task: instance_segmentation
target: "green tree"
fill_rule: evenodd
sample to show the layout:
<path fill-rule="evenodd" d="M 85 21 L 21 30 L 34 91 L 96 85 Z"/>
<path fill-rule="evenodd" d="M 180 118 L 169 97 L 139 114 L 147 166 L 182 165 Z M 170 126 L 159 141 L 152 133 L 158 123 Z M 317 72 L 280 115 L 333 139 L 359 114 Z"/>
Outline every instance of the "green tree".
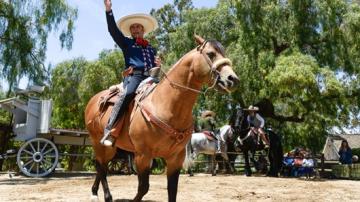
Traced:
<path fill-rule="evenodd" d="M 62 46 L 70 50 L 73 39 L 72 33 L 74 22 L 77 17 L 77 10 L 72 8 L 63 0 L 38 1 L 8 0 L 6 1 L 0 1 L 0 80 L 5 81 L 9 87 L 5 95 L 6 99 L 10 96 L 14 88 L 17 87 L 19 80 L 25 77 L 31 83 L 42 84 L 49 78 L 48 71 L 44 64 L 48 33 L 52 31 L 60 31 L 59 38 Z M 8 147 L 10 134 L 7 132 L 0 135 L 0 153 L 3 153 Z M 12 118 L 6 114 L 8 121 Z M 2 160 L 0 160 L 0 170 L 2 167 Z M 2 124 L 9 124 L 10 121 Z"/>
<path fill-rule="evenodd" d="M 148 37 L 151 39 L 152 43 L 159 47 L 160 51 L 166 52 L 171 44 L 169 36 L 170 33 L 176 32 L 176 30 L 180 25 L 184 23 L 184 16 L 186 12 L 191 10 L 194 8 L 191 0 L 174 0 L 174 4 L 166 4 L 161 8 L 157 10 L 153 9 L 151 10 L 150 14 L 156 18 L 159 24 L 159 28 L 153 33 Z"/>
<path fill-rule="evenodd" d="M 212 92 L 205 96 L 200 97 L 195 113 L 206 108 L 215 110 L 222 120 L 228 120 L 228 112 L 234 105 L 239 104 L 243 107 L 256 103 L 261 109 L 261 114 L 267 118 L 267 122 L 273 125 L 283 136 L 287 147 L 302 145 L 315 150 L 320 149 L 327 133 L 335 126 L 344 127 L 352 124 L 359 125 L 359 71 L 360 45 L 359 47 L 360 6 L 350 1 L 339 0 L 333 1 L 320 1 L 307 0 L 303 1 L 289 0 L 285 1 L 267 0 L 263 1 L 253 0 L 242 0 L 228 1 L 220 0 L 216 8 L 206 9 L 192 9 L 184 13 L 183 22 L 168 32 L 170 44 L 164 43 L 167 51 L 166 62 L 172 64 L 186 52 L 195 47 L 191 37 L 195 32 L 207 38 L 214 38 L 220 41 L 226 48 L 227 54 L 233 61 L 235 70 L 239 76 L 241 83 L 238 89 L 230 96 L 226 95 L 216 96 Z"/>
<path fill-rule="evenodd" d="M 57 65 L 52 71 L 50 96 L 53 100 L 52 127 L 67 129 L 85 130 L 84 116 L 84 112 L 89 99 L 97 93 L 121 81 L 121 72 L 124 62 L 121 52 L 117 49 L 115 50 L 106 50 L 100 53 L 99 60 L 92 62 L 88 62 L 83 58 L 79 58 L 72 60 L 63 62 Z M 63 160 L 66 168 L 72 170 L 75 161 L 82 165 L 83 165 L 86 159 L 79 157 L 70 157 Z M 83 153 L 88 150 L 84 147 L 68 146 L 60 148 L 71 153 Z"/>
<path fill-rule="evenodd" d="M 62 47 L 71 48 L 73 37 L 74 21 L 77 17 L 77 10 L 72 8 L 63 0 L 39 1 L 10 0 L 8 1 L 0 1 L 0 54 L 0 68 L 1 72 L 0 77 L 4 79 L 9 85 L 9 89 L 7 93 L 8 98 L 13 88 L 17 86 L 19 80 L 24 77 L 28 78 L 30 82 L 41 83 L 47 78 L 46 71 L 44 64 L 48 33 L 54 30 L 57 31 L 61 29 L 59 37 Z"/>

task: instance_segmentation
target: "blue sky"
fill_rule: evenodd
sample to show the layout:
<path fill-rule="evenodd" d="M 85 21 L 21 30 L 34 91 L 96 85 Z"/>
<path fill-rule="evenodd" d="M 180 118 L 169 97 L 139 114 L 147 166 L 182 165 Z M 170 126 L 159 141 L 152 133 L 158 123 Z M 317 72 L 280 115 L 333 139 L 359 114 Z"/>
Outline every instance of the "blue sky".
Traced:
<path fill-rule="evenodd" d="M 54 65 L 65 60 L 83 56 L 89 60 L 95 60 L 102 49 L 110 49 L 114 47 L 114 43 L 107 30 L 104 5 L 102 0 L 68 0 L 68 3 L 72 6 L 78 8 L 78 18 L 75 24 L 74 39 L 72 49 L 69 51 L 65 49 L 62 50 L 58 38 L 59 33 L 50 33 L 48 41 L 47 58 L 45 63 L 46 67 L 50 63 Z M 159 8 L 168 3 L 172 3 L 174 0 L 146 0 L 142 1 L 128 0 L 112 0 L 112 6 L 116 20 L 125 15 L 136 13 L 149 13 L 152 8 Z M 193 0 L 194 7 L 215 7 L 218 0 Z"/>

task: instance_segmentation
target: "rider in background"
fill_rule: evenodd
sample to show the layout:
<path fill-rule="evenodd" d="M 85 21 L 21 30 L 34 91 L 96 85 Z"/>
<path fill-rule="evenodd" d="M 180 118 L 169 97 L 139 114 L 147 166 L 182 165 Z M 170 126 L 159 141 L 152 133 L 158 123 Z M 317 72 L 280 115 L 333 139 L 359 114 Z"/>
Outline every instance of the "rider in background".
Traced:
<path fill-rule="evenodd" d="M 257 113 L 259 109 L 260 108 L 251 105 L 248 109 L 249 113 L 248 117 L 247 115 L 247 120 L 250 125 L 251 128 L 252 126 L 252 130 L 257 134 L 259 134 L 262 140 L 265 144 L 265 147 L 269 147 L 269 142 L 266 136 L 266 134 L 263 128 L 264 128 L 265 122 L 263 118 Z"/>
<path fill-rule="evenodd" d="M 217 140 L 217 149 L 216 153 L 221 153 L 221 138 L 217 132 L 215 132 L 216 128 L 216 124 L 215 117 L 216 116 L 215 112 L 207 110 L 201 114 L 201 118 L 199 122 L 200 131 L 204 132 L 207 131 L 211 133 Z"/>
<path fill-rule="evenodd" d="M 149 15 L 145 14 L 136 14 L 123 17 L 116 23 L 113 13 L 111 0 L 104 0 L 108 30 L 112 38 L 121 49 L 123 53 L 125 61 L 125 69 L 123 72 L 124 82 L 123 80 L 124 91 L 117 102 L 115 103 L 108 121 L 107 125 L 104 130 L 104 135 L 100 142 L 106 146 L 111 146 L 114 144 L 116 137 L 111 132 L 112 129 L 116 122 L 126 111 L 130 102 L 132 101 L 135 96 L 135 92 L 137 88 L 142 81 L 150 76 L 150 70 L 154 67 L 161 67 L 161 59 L 156 57 L 156 50 L 150 45 L 148 41 L 144 39 L 144 35 L 155 30 L 158 26 L 156 19 Z"/>

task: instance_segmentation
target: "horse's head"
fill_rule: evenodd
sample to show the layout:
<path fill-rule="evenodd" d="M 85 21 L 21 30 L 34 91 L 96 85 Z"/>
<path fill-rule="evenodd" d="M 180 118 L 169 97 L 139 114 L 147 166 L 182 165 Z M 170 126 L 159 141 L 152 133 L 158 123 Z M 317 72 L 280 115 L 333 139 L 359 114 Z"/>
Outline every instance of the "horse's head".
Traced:
<path fill-rule="evenodd" d="M 244 112 L 244 110 L 239 106 L 237 106 L 233 112 L 230 118 L 229 124 L 230 124 L 232 128 L 239 131 L 245 129 L 247 127 L 246 115 Z"/>
<path fill-rule="evenodd" d="M 199 46 L 198 46 L 192 66 L 195 76 L 201 80 L 208 83 L 208 85 L 213 86 L 218 90 L 224 92 L 229 92 L 234 90 L 239 82 L 239 80 L 232 68 L 232 64 L 230 59 L 226 58 L 224 48 L 218 41 L 212 40 L 205 40 L 199 36 L 195 35 L 195 39 Z"/>

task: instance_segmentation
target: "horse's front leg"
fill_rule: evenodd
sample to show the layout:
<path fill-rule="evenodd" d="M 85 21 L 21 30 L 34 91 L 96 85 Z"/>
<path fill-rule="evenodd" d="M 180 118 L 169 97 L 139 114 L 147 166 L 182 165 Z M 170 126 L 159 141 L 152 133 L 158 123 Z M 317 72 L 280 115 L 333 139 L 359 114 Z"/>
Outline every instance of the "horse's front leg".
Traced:
<path fill-rule="evenodd" d="M 185 155 L 185 148 L 184 150 L 177 154 L 170 157 L 166 159 L 167 167 L 167 178 L 168 182 L 167 186 L 168 192 L 168 201 L 171 202 L 176 202 L 177 192 L 178 187 L 178 183 L 180 171 L 182 168 L 182 162 L 184 161 Z"/>
<path fill-rule="evenodd" d="M 246 176 L 251 176 L 252 174 L 252 173 L 249 161 L 249 156 L 248 151 L 244 151 L 245 167 L 245 172 Z"/>
<path fill-rule="evenodd" d="M 138 189 L 137 194 L 134 199 L 133 201 L 136 202 L 140 202 L 144 195 L 148 192 L 149 188 L 149 183 L 150 167 L 152 160 L 152 158 L 143 154 L 137 154 L 135 157 L 135 162 L 137 170 L 138 176 Z"/>
<path fill-rule="evenodd" d="M 255 159 L 255 155 L 256 151 L 255 150 L 251 150 L 250 152 L 250 156 L 249 157 L 251 162 L 253 163 L 256 170 L 256 171 L 260 171 L 260 167 L 259 164 Z"/>

